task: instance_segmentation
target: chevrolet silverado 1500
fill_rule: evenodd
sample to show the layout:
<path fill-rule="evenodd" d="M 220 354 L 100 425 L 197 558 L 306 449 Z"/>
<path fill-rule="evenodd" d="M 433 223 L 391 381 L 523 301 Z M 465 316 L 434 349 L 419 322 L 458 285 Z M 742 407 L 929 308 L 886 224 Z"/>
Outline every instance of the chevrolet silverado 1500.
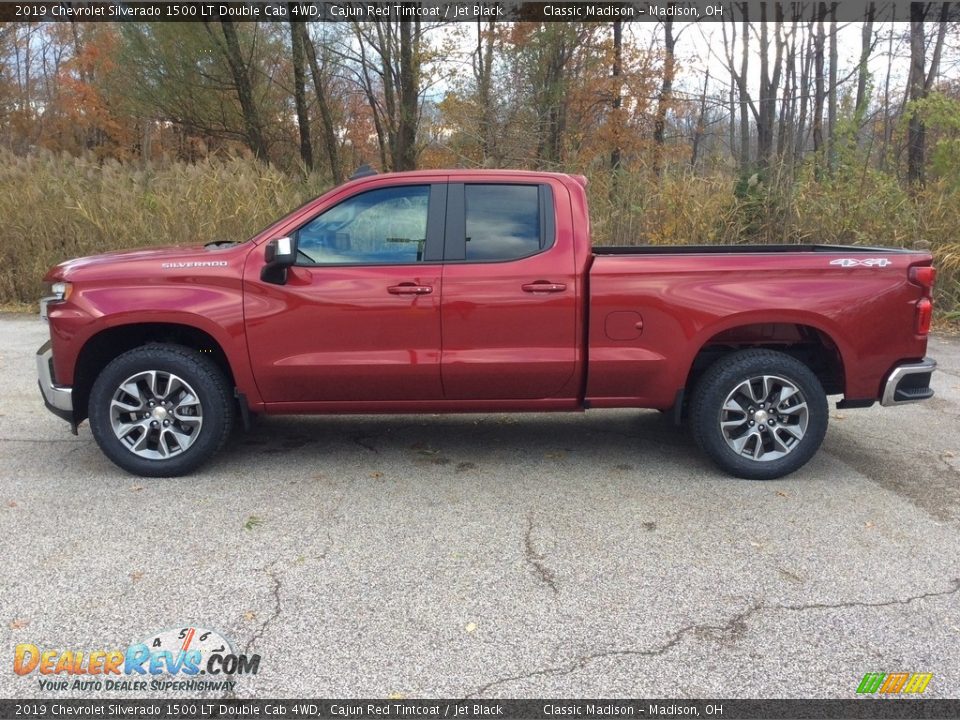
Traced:
<path fill-rule="evenodd" d="M 251 414 L 577 411 L 598 408 L 654 408 L 689 426 L 699 447 L 727 472 L 744 478 L 771 479 L 797 470 L 816 452 L 828 427 L 827 395 L 842 395 L 838 407 L 888 406 L 928 399 L 935 362 L 925 357 L 935 274 L 930 254 L 899 249 L 810 245 L 591 247 L 584 178 L 542 172 L 437 170 L 358 177 L 313 200 L 244 242 L 137 250 L 72 260 L 52 268 L 45 278 L 53 292 L 40 303 L 51 338 L 37 353 L 39 383 L 46 405 L 75 428 L 88 417 L 93 437 L 112 462 L 139 476 L 173 476 L 191 472 L 221 448 L 237 418 L 247 423 Z"/>

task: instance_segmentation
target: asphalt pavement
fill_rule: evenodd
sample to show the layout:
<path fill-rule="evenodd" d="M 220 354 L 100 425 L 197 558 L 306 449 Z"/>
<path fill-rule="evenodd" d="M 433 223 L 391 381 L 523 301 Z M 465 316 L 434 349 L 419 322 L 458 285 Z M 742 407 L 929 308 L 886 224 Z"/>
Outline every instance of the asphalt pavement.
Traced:
<path fill-rule="evenodd" d="M 5 315 L 0 324 L 0 698 L 126 696 L 123 691 L 41 690 L 38 672 L 19 677 L 11 669 L 16 644 L 87 652 L 125 647 L 165 629 L 193 627 L 218 631 L 240 653 L 261 655 L 257 674 L 233 675 L 235 697 L 852 697 L 865 672 L 933 672 L 926 697 L 960 697 L 960 339 L 934 335 L 928 352 L 940 362 L 933 401 L 899 408 L 833 411 L 824 448 L 803 470 L 776 482 L 743 481 L 724 476 L 663 415 L 648 411 L 594 411 L 584 414 L 261 418 L 252 434 L 237 433 L 217 459 L 190 478 L 144 479 L 130 476 L 103 457 L 84 423 L 77 437 L 43 407 L 36 385 L 34 355 L 48 328 L 33 316 Z"/>

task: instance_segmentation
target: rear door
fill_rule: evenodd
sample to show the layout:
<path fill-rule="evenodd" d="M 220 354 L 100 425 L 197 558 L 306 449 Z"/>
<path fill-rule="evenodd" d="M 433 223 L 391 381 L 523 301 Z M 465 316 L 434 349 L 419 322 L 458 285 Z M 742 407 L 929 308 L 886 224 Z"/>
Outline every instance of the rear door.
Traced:
<path fill-rule="evenodd" d="M 576 396 L 576 362 L 577 280 L 572 248 L 569 242 L 557 242 L 555 209 L 558 204 L 555 192 L 566 192 L 565 188 L 548 184 L 488 181 L 449 184 L 444 257 L 444 291 L 441 309 L 443 344 L 441 370 L 445 398 L 457 400 L 568 398 Z"/>
<path fill-rule="evenodd" d="M 297 237 L 299 262 L 288 270 L 284 285 L 262 280 L 263 251 L 252 252 L 245 276 L 245 317 L 250 355 L 258 388 L 266 403 L 287 403 L 410 400 L 437 400 L 443 397 L 440 375 L 440 308 L 442 269 L 441 263 L 446 184 L 426 181 L 418 184 L 383 186 L 350 195 L 286 233 Z"/>

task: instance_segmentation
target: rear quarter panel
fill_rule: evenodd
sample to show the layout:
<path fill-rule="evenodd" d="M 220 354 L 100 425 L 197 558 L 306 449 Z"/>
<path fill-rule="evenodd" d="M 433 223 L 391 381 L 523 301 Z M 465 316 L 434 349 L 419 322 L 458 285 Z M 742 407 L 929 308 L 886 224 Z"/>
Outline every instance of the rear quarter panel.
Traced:
<path fill-rule="evenodd" d="M 814 327 L 830 338 L 841 353 L 847 399 L 878 398 L 883 377 L 898 361 L 922 358 L 926 350 L 926 336 L 915 335 L 915 304 L 923 291 L 907 279 L 909 266 L 930 263 L 930 256 L 919 253 L 877 253 L 891 262 L 885 267 L 840 267 L 830 262 L 851 255 L 838 252 L 816 252 L 739 254 L 596 256 L 590 272 L 589 356 L 586 398 L 592 406 L 671 407 L 678 390 L 684 387 L 693 359 L 716 334 L 740 326 L 764 323 L 795 323 Z M 607 316 L 619 310 L 640 313 L 644 328 L 638 338 L 616 341 L 607 335 Z"/>

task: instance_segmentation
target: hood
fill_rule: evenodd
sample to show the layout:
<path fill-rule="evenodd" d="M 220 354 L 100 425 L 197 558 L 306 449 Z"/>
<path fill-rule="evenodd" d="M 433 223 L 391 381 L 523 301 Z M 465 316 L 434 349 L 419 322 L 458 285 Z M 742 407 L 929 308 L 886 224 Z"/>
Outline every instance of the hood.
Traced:
<path fill-rule="evenodd" d="M 204 245 L 157 247 L 111 252 L 64 261 L 50 269 L 45 278 L 47 282 L 62 280 L 69 281 L 82 278 L 88 275 L 98 275 L 102 272 L 121 267 L 129 268 L 136 267 L 153 270 L 170 269 L 192 269 L 226 267 L 230 258 L 241 244 L 234 245 L 212 244 Z"/>

